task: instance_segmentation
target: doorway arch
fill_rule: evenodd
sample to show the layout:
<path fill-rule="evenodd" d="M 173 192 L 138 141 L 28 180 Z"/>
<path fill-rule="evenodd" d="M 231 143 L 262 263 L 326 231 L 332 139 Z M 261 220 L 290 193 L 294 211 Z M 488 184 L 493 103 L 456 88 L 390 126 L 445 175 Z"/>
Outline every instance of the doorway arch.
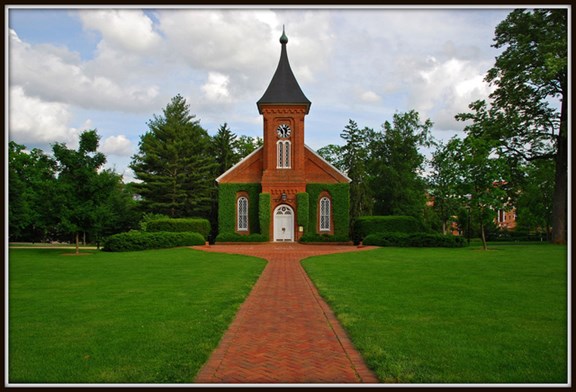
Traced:
<path fill-rule="evenodd" d="M 277 207 L 274 211 L 274 218 L 273 222 L 274 228 L 274 242 L 294 242 L 294 212 L 292 208 L 288 205 L 282 204 Z"/>

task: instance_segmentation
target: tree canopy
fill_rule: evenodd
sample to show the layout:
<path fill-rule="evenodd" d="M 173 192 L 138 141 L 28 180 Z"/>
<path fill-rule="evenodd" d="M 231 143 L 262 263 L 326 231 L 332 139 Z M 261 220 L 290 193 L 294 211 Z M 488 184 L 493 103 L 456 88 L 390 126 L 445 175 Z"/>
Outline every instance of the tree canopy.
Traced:
<path fill-rule="evenodd" d="M 496 28 L 493 47 L 505 49 L 496 59 L 495 65 L 488 72 L 486 78 L 495 88 L 489 105 L 484 101 L 473 102 L 470 106 L 473 112 L 457 115 L 457 120 L 471 120 L 482 127 L 467 127 L 465 131 L 474 136 L 497 142 L 510 159 L 520 165 L 536 160 L 552 159 L 555 163 L 555 182 L 552 219 L 553 242 L 566 243 L 567 199 L 567 126 L 568 104 L 567 62 L 567 9 L 519 9 L 513 11 Z"/>

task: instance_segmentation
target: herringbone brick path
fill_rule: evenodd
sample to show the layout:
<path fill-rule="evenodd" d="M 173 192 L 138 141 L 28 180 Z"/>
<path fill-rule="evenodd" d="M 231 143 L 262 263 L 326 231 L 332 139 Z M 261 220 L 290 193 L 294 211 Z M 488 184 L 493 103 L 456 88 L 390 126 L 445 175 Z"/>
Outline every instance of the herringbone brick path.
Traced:
<path fill-rule="evenodd" d="M 292 244 L 233 245 L 219 245 L 207 247 L 195 247 L 206 251 L 231 253 L 257 256 L 268 260 L 268 264 L 216 349 L 194 380 L 198 383 L 377 383 L 377 379 L 367 367 L 327 305 L 321 298 L 300 264 L 301 259 L 315 255 L 356 251 L 356 247 L 348 246 L 302 245 Z"/>

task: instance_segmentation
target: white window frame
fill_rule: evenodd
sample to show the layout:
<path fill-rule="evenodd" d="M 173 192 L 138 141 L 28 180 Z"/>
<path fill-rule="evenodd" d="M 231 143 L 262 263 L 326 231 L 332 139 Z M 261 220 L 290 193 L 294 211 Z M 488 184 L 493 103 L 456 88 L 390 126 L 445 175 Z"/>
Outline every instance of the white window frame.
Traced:
<path fill-rule="evenodd" d="M 291 169 L 291 142 L 288 140 L 281 140 L 277 142 L 277 168 L 282 169 Z"/>
<path fill-rule="evenodd" d="M 237 231 L 249 231 L 249 213 L 248 215 L 249 207 L 249 202 L 247 197 L 242 196 L 237 199 Z"/>
<path fill-rule="evenodd" d="M 320 213 L 319 216 L 319 231 L 331 231 L 331 201 L 329 197 L 322 197 L 319 202 L 319 209 Z"/>

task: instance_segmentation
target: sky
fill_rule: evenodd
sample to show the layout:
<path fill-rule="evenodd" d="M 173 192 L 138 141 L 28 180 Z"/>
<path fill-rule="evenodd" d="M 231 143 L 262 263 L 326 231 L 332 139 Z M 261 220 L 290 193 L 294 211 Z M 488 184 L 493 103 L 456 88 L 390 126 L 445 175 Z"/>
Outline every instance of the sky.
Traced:
<path fill-rule="evenodd" d="M 434 123 L 432 134 L 437 140 L 446 140 L 462 131 L 465 124 L 454 119 L 455 114 L 468 111 L 470 102 L 488 97 L 491 87 L 483 80 L 500 51 L 492 47 L 495 27 L 511 12 L 511 8 L 461 7 L 396 8 L 388 6 L 359 8 L 321 6 L 304 8 L 249 7 L 237 8 L 163 7 L 137 8 L 91 7 L 42 8 L 16 6 L 7 8 L 6 39 L 7 126 L 9 140 L 50 153 L 52 143 L 59 142 L 76 149 L 79 134 L 86 129 L 97 129 L 100 138 L 100 151 L 107 155 L 106 168 L 112 168 L 130 182 L 134 175 L 128 167 L 142 135 L 148 131 L 147 123 L 162 111 L 174 96 L 181 94 L 190 106 L 190 111 L 211 136 L 225 122 L 236 135 L 262 136 L 263 122 L 256 105 L 269 84 L 278 63 L 281 47 L 279 40 L 284 25 L 288 39 L 287 50 L 292 69 L 304 93 L 312 103 L 305 125 L 305 143 L 315 149 L 331 144 L 342 144 L 340 134 L 351 118 L 360 126 L 380 130 L 385 121 L 391 122 L 394 114 L 417 110 L 422 121 L 429 119 Z"/>

